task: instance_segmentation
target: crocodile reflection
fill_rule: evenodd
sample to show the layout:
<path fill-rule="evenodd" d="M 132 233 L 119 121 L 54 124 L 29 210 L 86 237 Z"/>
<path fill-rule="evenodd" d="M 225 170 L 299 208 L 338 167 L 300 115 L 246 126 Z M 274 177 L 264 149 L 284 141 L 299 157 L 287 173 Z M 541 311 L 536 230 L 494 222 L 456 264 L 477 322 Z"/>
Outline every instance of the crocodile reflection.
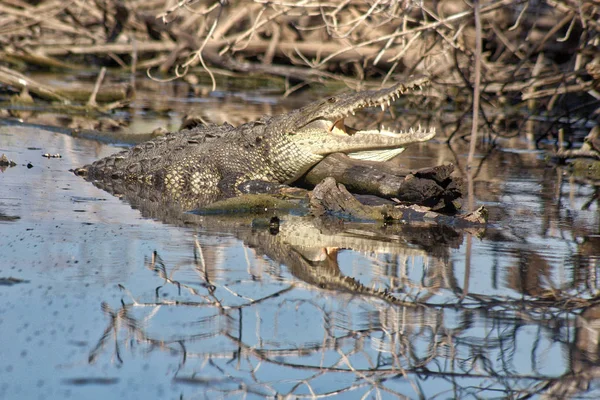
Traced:
<path fill-rule="evenodd" d="M 387 288 L 374 288 L 365 286 L 356 279 L 342 274 L 336 258 L 340 249 L 348 249 L 367 254 L 382 254 L 407 257 L 413 256 L 432 257 L 436 259 L 447 259 L 451 248 L 456 248 L 463 242 L 463 233 L 446 226 L 415 226 L 396 224 L 386 225 L 371 223 L 354 223 L 333 218 L 302 216 L 286 213 L 269 221 L 270 216 L 257 217 L 246 214 L 201 215 L 184 212 L 179 206 L 164 199 L 159 192 L 146 185 L 135 182 L 116 182 L 109 186 L 102 182 L 95 182 L 99 187 L 123 199 L 135 209 L 139 210 L 144 217 L 156 219 L 169 224 L 181 226 L 198 226 L 201 232 L 210 235 L 216 232 L 232 234 L 257 253 L 285 266 L 298 280 L 319 288 L 375 297 L 393 303 L 403 303 Z"/>
<path fill-rule="evenodd" d="M 449 247 L 458 247 L 462 242 L 462 234 L 445 227 L 413 228 L 401 225 L 382 228 L 366 224 L 350 223 L 332 220 L 287 215 L 281 219 L 277 229 L 244 231 L 236 234 L 249 247 L 273 260 L 286 266 L 291 273 L 301 281 L 322 289 L 345 292 L 355 295 L 375 297 L 391 303 L 407 304 L 391 293 L 399 288 L 374 288 L 365 286 L 356 279 L 345 275 L 341 272 L 338 260 L 339 249 L 348 249 L 367 254 L 382 254 L 406 257 L 430 257 L 436 260 L 447 260 Z"/>

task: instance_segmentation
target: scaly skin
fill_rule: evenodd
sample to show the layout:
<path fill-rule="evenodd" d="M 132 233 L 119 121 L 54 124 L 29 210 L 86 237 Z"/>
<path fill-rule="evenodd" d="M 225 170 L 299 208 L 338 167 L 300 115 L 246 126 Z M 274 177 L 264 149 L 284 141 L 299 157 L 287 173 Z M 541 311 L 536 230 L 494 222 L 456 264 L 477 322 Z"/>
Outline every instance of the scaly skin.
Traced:
<path fill-rule="evenodd" d="M 162 138 L 146 142 L 76 170 L 77 174 L 86 176 L 88 180 L 115 180 L 144 182 L 159 189 L 172 200 L 180 203 L 184 208 L 199 207 L 225 197 L 230 197 L 253 188 L 252 183 L 291 184 L 328 154 L 342 152 L 354 157 L 381 160 L 386 160 L 398 154 L 408 145 L 429 140 L 435 136 L 435 130 L 412 129 L 398 133 L 386 130 L 354 131 L 344 125 L 344 118 L 364 107 L 379 107 L 383 109 L 403 93 L 417 90 L 429 82 L 427 78 L 419 77 L 407 83 L 400 83 L 386 89 L 348 93 L 312 103 L 298 110 L 244 124 L 236 128 L 227 124 L 221 126 L 209 125 L 169 134 Z"/>

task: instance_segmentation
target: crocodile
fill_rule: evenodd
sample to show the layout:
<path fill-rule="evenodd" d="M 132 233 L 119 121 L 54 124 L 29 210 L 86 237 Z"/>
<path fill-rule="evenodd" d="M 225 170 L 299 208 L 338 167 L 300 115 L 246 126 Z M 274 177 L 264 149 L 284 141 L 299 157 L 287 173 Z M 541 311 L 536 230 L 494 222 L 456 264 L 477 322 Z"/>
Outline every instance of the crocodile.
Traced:
<path fill-rule="evenodd" d="M 398 83 L 388 88 L 347 93 L 320 100 L 285 114 L 269 116 L 235 127 L 228 124 L 199 126 L 167 134 L 160 138 L 148 141 L 75 170 L 75 174 L 82 175 L 92 181 L 109 181 L 142 182 L 160 190 L 163 195 L 187 208 L 201 207 L 223 198 L 233 197 L 243 193 L 267 192 L 281 185 L 291 185 L 326 156 L 333 153 L 345 153 L 354 158 L 385 161 L 399 154 L 408 145 L 429 140 L 435 136 L 435 129 L 411 128 L 405 131 L 395 132 L 384 128 L 371 130 L 357 130 L 346 126 L 343 119 L 366 107 L 380 107 L 383 111 L 404 92 L 421 90 L 430 81 L 425 77 L 416 77 L 405 83 Z"/>

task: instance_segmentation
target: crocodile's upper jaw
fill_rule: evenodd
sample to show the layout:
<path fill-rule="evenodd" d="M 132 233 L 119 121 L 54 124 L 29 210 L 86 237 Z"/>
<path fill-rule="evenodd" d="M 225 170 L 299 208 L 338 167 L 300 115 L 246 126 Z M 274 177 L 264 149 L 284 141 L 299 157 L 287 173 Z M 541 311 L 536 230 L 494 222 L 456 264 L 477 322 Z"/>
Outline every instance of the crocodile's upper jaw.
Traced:
<path fill-rule="evenodd" d="M 435 129 L 410 128 L 406 131 L 395 132 L 382 127 L 378 130 L 368 130 L 360 131 L 347 127 L 344 122 L 345 118 L 356 113 L 360 109 L 368 107 L 381 107 L 383 111 L 394 100 L 405 92 L 418 90 L 429 81 L 425 78 L 417 78 L 408 85 L 398 84 L 387 89 L 344 94 L 308 105 L 297 112 L 293 119 L 296 126 L 286 129 L 294 142 L 303 152 L 322 157 L 332 153 L 343 152 L 355 158 L 367 159 L 379 161 L 386 161 L 403 151 L 405 146 L 414 143 L 427 141 L 435 136 Z"/>

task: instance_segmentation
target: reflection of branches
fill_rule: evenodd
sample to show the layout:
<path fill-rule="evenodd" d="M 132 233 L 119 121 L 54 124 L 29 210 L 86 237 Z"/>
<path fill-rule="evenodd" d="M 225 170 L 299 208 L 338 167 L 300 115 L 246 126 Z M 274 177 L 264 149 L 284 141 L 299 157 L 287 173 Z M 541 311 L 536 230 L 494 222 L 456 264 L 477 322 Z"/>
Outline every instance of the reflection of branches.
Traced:
<path fill-rule="evenodd" d="M 103 309 L 110 322 L 90 354 L 90 362 L 94 361 L 114 342 L 113 358 L 119 363 L 127 362 L 121 346 L 132 341 L 149 346 L 148 350 L 160 350 L 179 357 L 179 366 L 174 375 L 174 381 L 200 386 L 208 392 L 225 396 L 237 393 L 263 396 L 324 397 L 345 393 L 355 396 L 392 395 L 401 398 L 417 393 L 419 397 L 446 396 L 450 393 L 455 397 L 490 395 L 511 396 L 517 394 L 531 395 L 556 386 L 561 380 L 540 371 L 536 354 L 558 342 L 570 347 L 574 337 L 567 332 L 583 323 L 575 323 L 576 307 L 588 306 L 597 300 L 576 303 L 563 299 L 562 303 L 547 299 L 511 300 L 469 292 L 462 300 L 435 304 L 430 302 L 419 307 L 402 307 L 356 296 L 343 296 L 337 304 L 328 298 L 278 276 L 274 282 L 262 281 L 274 286 L 269 294 L 255 298 L 209 277 L 200 246 L 197 242 L 192 268 L 198 277 L 198 283 L 184 284 L 175 277 L 182 267 L 168 268 L 156 252 L 147 262 L 148 269 L 157 273 L 163 284 L 157 290 L 156 300 L 148 302 L 137 299 L 123 287 L 132 300 L 123 302 L 120 309 L 114 310 L 104 303 Z M 523 370 L 517 347 L 529 345 L 518 342 L 521 331 L 535 329 L 531 358 L 533 370 L 530 374 Z M 168 337 L 162 331 L 161 312 L 164 308 L 180 314 L 184 321 L 177 325 L 177 337 Z M 318 383 L 330 373 L 340 377 L 325 389 Z M 446 320 L 447 311 L 459 316 L 460 323 Z M 446 384 L 422 385 L 422 381 L 434 378 Z M 254 287 L 258 282 L 255 277 L 240 288 Z M 478 379 L 479 385 L 470 386 L 464 378 Z M 176 289 L 177 296 L 168 298 L 168 287 Z M 271 367 L 277 367 L 275 375 L 261 373 Z M 123 329 L 129 337 L 118 337 Z M 426 286 L 419 285 L 419 291 L 426 292 Z M 268 324 L 266 331 L 261 329 L 262 324 Z"/>

